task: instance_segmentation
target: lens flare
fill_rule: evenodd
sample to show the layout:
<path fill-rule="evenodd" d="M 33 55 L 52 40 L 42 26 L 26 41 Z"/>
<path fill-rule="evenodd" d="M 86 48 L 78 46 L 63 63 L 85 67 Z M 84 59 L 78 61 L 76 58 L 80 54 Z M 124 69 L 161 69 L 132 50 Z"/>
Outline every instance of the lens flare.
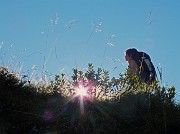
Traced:
<path fill-rule="evenodd" d="M 77 98 L 79 102 L 80 109 L 78 110 L 80 110 L 80 114 L 83 115 L 84 115 L 85 109 L 85 105 L 87 101 L 91 101 L 91 91 L 93 86 L 93 82 L 88 80 L 83 80 L 85 79 L 78 81 L 76 81 L 74 86 L 75 92 L 74 98 Z"/>
<path fill-rule="evenodd" d="M 88 89 L 83 86 L 84 85 L 79 85 L 79 86 L 76 90 L 76 95 L 79 96 L 80 95 L 82 97 L 88 96 L 87 90 Z"/>
<path fill-rule="evenodd" d="M 78 81 L 77 80 L 74 86 L 75 92 L 75 96 L 81 96 L 79 97 L 89 98 L 91 96 L 91 92 L 93 87 L 93 82 L 88 80 L 83 80 L 85 79 Z"/>

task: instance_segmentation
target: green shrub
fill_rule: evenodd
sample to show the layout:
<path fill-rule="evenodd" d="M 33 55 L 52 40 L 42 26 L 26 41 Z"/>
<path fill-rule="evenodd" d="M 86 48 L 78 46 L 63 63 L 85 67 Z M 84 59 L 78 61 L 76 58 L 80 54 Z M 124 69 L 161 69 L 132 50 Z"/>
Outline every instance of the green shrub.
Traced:
<path fill-rule="evenodd" d="M 119 74 L 118 78 L 109 78 L 109 72 L 103 69 L 99 68 L 95 71 L 93 64 L 88 64 L 88 70 L 85 72 L 77 69 L 73 69 L 72 81 L 65 78 L 65 74 L 55 75 L 54 80 L 51 80 L 48 85 L 38 84 L 32 84 L 31 82 L 25 81 L 17 77 L 17 75 L 12 73 L 5 67 L 0 67 L 0 132 L 7 133 L 34 133 L 43 134 L 47 132 L 62 133 L 89 133 L 93 134 L 104 133 L 120 133 L 127 134 L 132 133 L 157 134 L 180 133 L 180 106 L 174 103 L 175 91 L 175 87 L 171 86 L 170 87 L 160 86 L 159 82 L 155 81 L 151 83 L 144 83 L 136 76 L 128 76 L 127 73 L 123 74 Z M 87 89 L 89 96 L 80 97 L 81 95 L 77 96 L 78 87 L 88 88 Z"/>

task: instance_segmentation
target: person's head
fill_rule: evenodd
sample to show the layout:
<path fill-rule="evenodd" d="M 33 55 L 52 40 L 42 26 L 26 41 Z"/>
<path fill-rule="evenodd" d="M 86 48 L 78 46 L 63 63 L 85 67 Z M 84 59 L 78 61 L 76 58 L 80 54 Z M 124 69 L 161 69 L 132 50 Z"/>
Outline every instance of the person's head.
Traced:
<path fill-rule="evenodd" d="M 136 50 L 138 49 L 132 48 L 128 49 L 125 51 L 125 59 L 126 61 L 134 59 L 137 54 L 138 51 Z"/>

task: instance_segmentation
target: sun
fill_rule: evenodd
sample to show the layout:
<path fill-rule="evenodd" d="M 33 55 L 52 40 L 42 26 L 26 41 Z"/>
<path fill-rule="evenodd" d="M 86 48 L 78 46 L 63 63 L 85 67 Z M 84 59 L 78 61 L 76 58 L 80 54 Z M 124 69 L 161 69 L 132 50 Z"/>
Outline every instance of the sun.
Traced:
<path fill-rule="evenodd" d="M 75 97 L 79 97 L 78 96 L 82 98 L 90 98 L 91 96 L 91 91 L 93 87 L 93 82 L 92 82 L 88 80 L 84 79 L 82 80 L 77 80 L 74 85 L 75 93 Z"/>
<path fill-rule="evenodd" d="M 76 95 L 79 96 L 84 97 L 88 96 L 87 90 L 88 89 L 83 86 L 84 85 L 79 85 L 76 89 Z"/>
<path fill-rule="evenodd" d="M 84 101 L 86 101 L 90 100 L 90 93 L 89 95 L 88 91 L 90 88 L 88 84 L 88 81 L 77 81 L 75 88 L 75 92 L 76 92 L 74 96 L 75 98 L 76 96 L 79 100 L 79 102 L 80 108 L 79 106 L 80 110 L 79 108 L 81 115 L 83 115 L 85 110 Z"/>

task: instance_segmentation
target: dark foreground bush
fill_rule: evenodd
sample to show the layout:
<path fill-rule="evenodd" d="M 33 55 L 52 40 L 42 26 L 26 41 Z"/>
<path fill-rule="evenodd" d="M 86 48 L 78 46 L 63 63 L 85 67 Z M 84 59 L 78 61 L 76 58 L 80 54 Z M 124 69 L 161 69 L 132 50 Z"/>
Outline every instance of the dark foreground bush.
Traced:
<path fill-rule="evenodd" d="M 81 134 L 114 134 L 118 133 L 125 134 L 180 134 L 180 106 L 175 104 L 173 99 L 175 95 L 175 87 L 163 87 L 159 86 L 158 82 L 155 82 L 150 85 L 139 81 L 136 77 L 131 79 L 125 75 L 121 75 L 116 79 L 114 78 L 110 80 L 108 78 L 108 72 L 104 71 L 102 74 L 99 68 L 96 74 L 91 64 L 88 71 L 84 75 L 82 71 L 75 70 L 71 81 L 66 80 L 63 75 L 57 75 L 54 80 L 47 86 L 42 86 L 34 85 L 25 81 L 21 81 L 16 75 L 8 71 L 7 68 L 0 67 L 0 133 L 5 134 L 43 134 L 47 133 L 60 134 L 68 133 Z M 76 90 L 77 84 L 83 84 L 91 89 L 90 96 L 81 97 L 81 95 L 76 96 Z"/>

